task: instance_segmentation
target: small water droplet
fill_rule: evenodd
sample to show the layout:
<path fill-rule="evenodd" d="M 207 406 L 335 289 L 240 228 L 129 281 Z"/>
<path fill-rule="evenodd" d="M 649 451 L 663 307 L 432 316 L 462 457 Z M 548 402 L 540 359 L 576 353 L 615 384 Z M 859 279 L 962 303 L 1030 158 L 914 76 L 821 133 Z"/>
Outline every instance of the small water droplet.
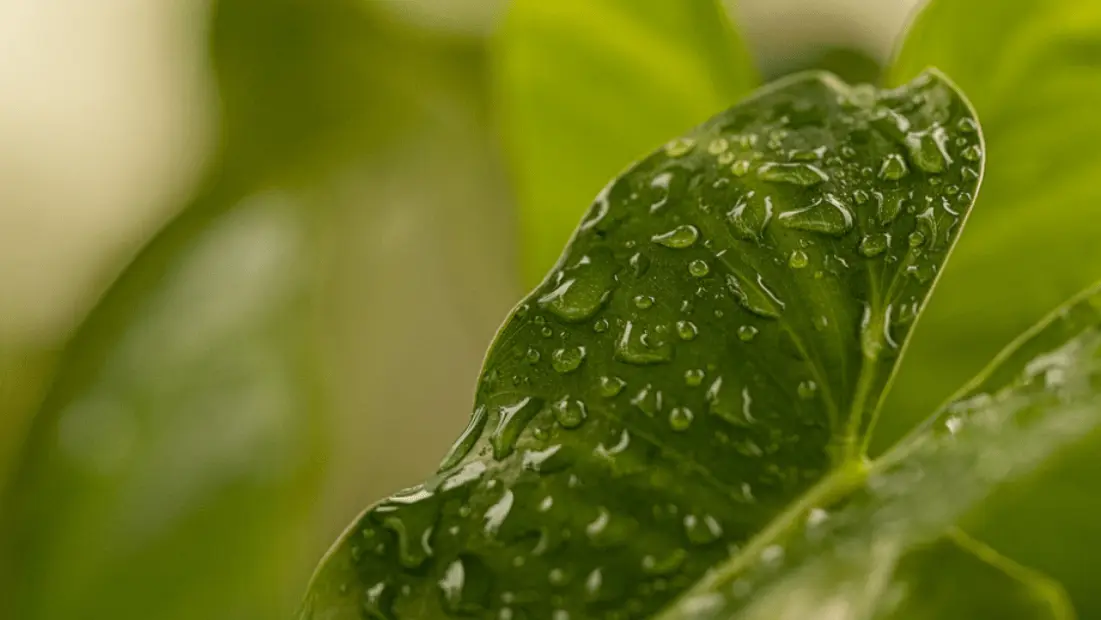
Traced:
<path fill-rule="evenodd" d="M 684 549 L 678 548 L 669 553 L 663 557 L 647 554 L 642 561 L 642 568 L 645 573 L 649 575 L 668 575 L 674 573 L 680 568 L 687 557 L 687 553 Z"/>
<path fill-rule="evenodd" d="M 911 248 L 917 248 L 924 244 L 926 240 L 924 234 L 919 231 L 915 231 L 910 233 L 908 237 L 908 243 Z"/>
<path fill-rule="evenodd" d="M 673 351 L 672 344 L 659 335 L 628 320 L 624 326 L 624 330 L 617 343 L 615 354 L 616 359 L 623 362 L 638 365 L 647 365 L 667 362 L 672 359 Z"/>
<path fill-rule="evenodd" d="M 972 162 L 976 162 L 980 160 L 982 156 L 982 149 L 977 145 L 972 145 L 967 147 L 961 152 L 961 156 L 965 159 Z"/>
<path fill-rule="evenodd" d="M 654 298 L 650 296 L 644 295 L 638 295 L 633 298 L 633 302 L 635 306 L 639 309 L 644 310 L 648 309 L 652 307 L 654 303 Z"/>
<path fill-rule="evenodd" d="M 635 406 L 649 416 L 653 416 L 662 410 L 663 403 L 663 393 L 659 390 L 655 390 L 652 385 L 646 384 L 631 400 L 631 404 Z"/>
<path fill-rule="evenodd" d="M 697 387 L 701 385 L 706 375 L 704 370 L 700 369 L 690 369 L 685 372 L 685 383 L 690 387 Z"/>
<path fill-rule="evenodd" d="M 818 387 L 816 383 L 812 380 L 805 380 L 800 382 L 797 388 L 797 392 L 799 397 L 805 400 L 813 398 L 817 391 Z"/>
<path fill-rule="evenodd" d="M 690 262 L 688 266 L 689 273 L 693 276 L 698 278 L 707 276 L 710 272 L 710 268 L 707 262 L 701 259 L 695 259 Z"/>
<path fill-rule="evenodd" d="M 533 365 L 539 362 L 541 355 L 539 351 L 533 347 L 529 347 L 526 351 L 524 357 L 526 362 Z"/>
<path fill-rule="evenodd" d="M 935 249 L 937 244 L 938 225 L 935 212 L 933 207 L 928 207 L 926 210 L 916 216 L 916 232 L 920 233 L 926 241 L 930 243 L 930 247 Z"/>
<path fill-rule="evenodd" d="M 749 342 L 753 340 L 758 333 L 758 329 L 756 327 L 746 324 L 748 325 L 742 325 L 738 330 L 738 338 L 744 342 Z"/>
<path fill-rule="evenodd" d="M 612 376 L 602 376 L 599 381 L 599 390 L 602 397 L 611 398 L 617 396 L 622 390 L 626 384 L 624 380 L 618 377 Z"/>
<path fill-rule="evenodd" d="M 743 177 L 748 173 L 751 167 L 751 162 L 746 159 L 740 159 L 731 164 L 731 172 L 737 177 Z"/>
<path fill-rule="evenodd" d="M 866 257 L 871 258 L 878 256 L 887 250 L 890 244 L 890 235 L 886 233 L 873 233 L 863 237 L 859 245 L 859 250 L 862 255 Z"/>
<path fill-rule="evenodd" d="M 544 326 L 540 331 L 541 335 L 545 338 L 549 338 L 553 336 L 553 329 L 548 326 Z"/>
<path fill-rule="evenodd" d="M 534 416 L 543 408 L 544 400 L 533 397 L 525 397 L 512 404 L 503 406 L 498 409 L 498 417 L 496 426 L 490 436 L 490 442 L 493 448 L 494 457 L 499 460 L 505 458 L 511 453 L 520 434 Z"/>
<path fill-rule="evenodd" d="M 696 243 L 699 237 L 699 231 L 695 226 L 686 224 L 677 227 L 665 233 L 653 236 L 651 240 L 665 247 L 673 249 L 684 249 L 690 247 Z"/>
<path fill-rule="evenodd" d="M 900 155 L 892 153 L 886 156 L 879 171 L 879 177 L 888 180 L 899 180 L 905 177 L 910 171 L 904 160 Z"/>
<path fill-rule="evenodd" d="M 579 367 L 585 358 L 586 354 L 586 349 L 582 346 L 573 346 L 555 350 L 552 354 L 552 366 L 556 372 L 563 374 L 571 373 Z"/>
<path fill-rule="evenodd" d="M 678 138 L 665 144 L 664 150 L 667 155 L 672 158 L 676 158 L 681 157 L 693 150 L 696 144 L 695 140 L 691 138 Z"/>
<path fill-rule="evenodd" d="M 602 333 L 606 331 L 609 327 L 609 322 L 605 319 L 600 319 L 594 322 L 593 327 L 594 332 L 598 333 Z"/>
<path fill-rule="evenodd" d="M 965 133 L 974 133 L 978 131 L 978 125 L 974 119 L 968 117 L 964 117 L 959 120 L 956 125 L 958 130 Z"/>
<path fill-rule="evenodd" d="M 572 399 L 570 396 L 566 396 L 555 402 L 552 408 L 556 419 L 561 426 L 568 429 L 572 429 L 581 425 L 587 417 L 587 412 L 585 404 L 581 400 Z"/>
<path fill-rule="evenodd" d="M 694 416 L 691 410 L 686 407 L 675 407 L 670 411 L 669 418 L 670 427 L 675 431 L 685 431 L 691 426 Z"/>
<path fill-rule="evenodd" d="M 727 151 L 729 147 L 729 142 L 724 138 L 716 138 L 709 143 L 708 148 L 708 152 L 713 155 L 718 155 Z"/>
<path fill-rule="evenodd" d="M 720 538 L 723 532 L 722 528 L 718 521 L 712 515 L 705 515 L 701 518 L 691 514 L 685 516 L 683 522 L 688 539 L 692 544 L 701 545 L 706 545 Z"/>
<path fill-rule="evenodd" d="M 649 258 L 640 252 L 637 252 L 631 256 L 628 262 L 635 276 L 640 277 L 644 275 L 649 269 L 651 262 Z"/>
<path fill-rule="evenodd" d="M 484 405 L 476 408 L 466 427 L 458 439 L 450 449 L 440 464 L 438 471 L 445 471 L 457 465 L 470 451 L 481 436 L 484 427 L 488 418 L 486 409 Z"/>
<path fill-rule="evenodd" d="M 823 198 L 815 199 L 811 205 L 802 209 L 781 213 L 778 219 L 784 226 L 793 229 L 820 233 L 833 236 L 841 236 L 848 233 L 853 228 L 853 216 L 850 207 L 837 196 L 833 194 L 826 194 Z"/>
<path fill-rule="evenodd" d="M 804 269 L 809 263 L 809 258 L 807 254 L 800 250 L 793 250 L 790 255 L 788 262 L 789 266 L 794 269 Z"/>
<path fill-rule="evenodd" d="M 792 184 L 805 187 L 813 186 L 828 180 L 828 175 L 820 169 L 813 165 L 801 162 L 795 163 L 778 163 L 770 162 L 759 167 L 757 173 L 762 180 Z"/>
<path fill-rule="evenodd" d="M 866 203 L 869 199 L 869 195 L 866 191 L 861 189 L 858 189 L 853 192 L 853 197 L 854 201 L 858 204 L 862 204 Z"/>
<path fill-rule="evenodd" d="M 694 340 L 698 334 L 698 329 L 695 324 L 689 321 L 684 320 L 676 322 L 676 327 L 678 335 L 682 340 L 689 341 Z"/>
<path fill-rule="evenodd" d="M 936 273 L 936 268 L 930 263 L 926 262 L 922 262 L 908 266 L 906 272 L 916 278 L 919 283 L 925 284 L 932 280 Z"/>

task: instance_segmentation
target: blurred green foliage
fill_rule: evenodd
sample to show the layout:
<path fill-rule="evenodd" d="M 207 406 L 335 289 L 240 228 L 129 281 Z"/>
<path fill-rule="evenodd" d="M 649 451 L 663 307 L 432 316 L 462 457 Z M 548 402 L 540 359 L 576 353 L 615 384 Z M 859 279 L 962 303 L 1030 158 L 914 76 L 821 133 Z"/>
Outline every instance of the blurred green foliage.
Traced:
<path fill-rule="evenodd" d="M 498 37 L 495 90 L 518 203 L 522 242 L 521 263 L 523 282 L 529 286 L 539 282 L 556 260 L 584 210 L 601 187 L 628 164 L 672 137 L 680 134 L 748 93 L 757 80 L 750 56 L 716 0 L 609 0 L 546 2 L 539 0 L 516 0 L 510 4 Z"/>

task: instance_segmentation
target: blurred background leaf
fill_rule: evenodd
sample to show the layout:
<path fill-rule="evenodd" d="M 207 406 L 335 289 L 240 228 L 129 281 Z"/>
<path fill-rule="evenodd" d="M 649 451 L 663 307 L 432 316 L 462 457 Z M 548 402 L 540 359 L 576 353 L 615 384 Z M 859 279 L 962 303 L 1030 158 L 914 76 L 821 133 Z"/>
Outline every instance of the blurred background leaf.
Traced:
<path fill-rule="evenodd" d="M 1097 217 L 1101 188 L 1095 180 L 1101 172 L 1101 119 L 1096 110 L 1101 97 L 1101 4 L 1073 0 L 931 0 L 915 20 L 890 71 L 889 81 L 901 84 L 925 66 L 934 65 L 948 73 L 972 99 L 983 125 L 988 152 L 986 174 L 976 207 L 919 326 L 884 414 L 876 441 L 882 448 L 973 375 L 1006 343 L 1068 297 L 1101 278 L 1101 224 Z M 970 524 L 973 532 L 1013 558 L 1047 572 L 1065 584 L 1082 618 L 1101 616 L 1101 594 L 1095 586 L 1101 561 L 1081 550 L 1101 547 L 1101 526 L 1095 517 L 1101 505 L 1095 484 L 1101 473 L 1097 439 L 1068 451 L 1059 462 L 1027 483 L 1007 488 Z"/>
<path fill-rule="evenodd" d="M 716 0 L 688 0 L 672 3 L 661 0 L 575 0 L 551 3 L 535 0 L 513 0 L 497 42 L 497 89 L 519 208 L 523 281 L 528 286 L 536 284 L 554 263 L 581 216 L 603 185 L 637 158 L 737 101 L 757 84 L 756 72 L 747 50 Z"/>

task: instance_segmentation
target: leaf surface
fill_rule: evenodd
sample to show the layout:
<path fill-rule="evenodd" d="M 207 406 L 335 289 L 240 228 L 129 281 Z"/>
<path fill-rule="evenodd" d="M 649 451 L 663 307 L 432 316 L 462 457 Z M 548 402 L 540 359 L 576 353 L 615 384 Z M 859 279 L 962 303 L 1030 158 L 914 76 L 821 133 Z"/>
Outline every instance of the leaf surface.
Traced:
<path fill-rule="evenodd" d="M 510 3 L 498 42 L 497 89 L 520 208 L 522 273 L 526 287 L 536 284 L 549 269 L 583 213 L 586 202 L 613 176 L 670 137 L 679 135 L 749 93 L 756 84 L 756 73 L 743 44 L 716 0 L 686 0 L 675 2 L 659 0 L 570 0 L 559 2 L 521 0 Z"/>
<path fill-rule="evenodd" d="M 374 505 L 347 531 L 317 573 L 301 617 L 318 619 L 438 617 L 453 615 L 551 617 L 635 617 L 651 615 L 760 533 L 781 527 L 831 471 L 844 478 L 858 468 L 863 440 L 915 319 L 965 220 L 982 168 L 962 158 L 961 150 L 982 141 L 973 113 L 953 86 L 933 72 L 894 92 L 847 85 L 828 73 L 807 73 L 777 82 L 639 162 L 601 191 L 551 275 L 510 315 L 488 352 L 469 425 L 432 479 Z"/>

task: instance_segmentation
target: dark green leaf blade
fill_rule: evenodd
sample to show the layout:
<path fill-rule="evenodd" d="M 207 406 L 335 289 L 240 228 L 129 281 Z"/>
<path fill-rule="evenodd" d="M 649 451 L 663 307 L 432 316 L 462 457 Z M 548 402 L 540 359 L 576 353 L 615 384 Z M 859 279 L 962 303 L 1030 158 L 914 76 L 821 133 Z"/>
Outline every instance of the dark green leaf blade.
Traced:
<path fill-rule="evenodd" d="M 248 193 L 221 184 L 205 193 L 139 255 L 80 328 L 32 425 L 20 467 L 3 501 L 0 558 L 3 610 L 20 619 L 41 620 L 75 617 L 181 620 L 186 618 L 273 617 L 288 604 L 272 593 L 286 588 L 300 558 L 314 480 L 316 442 L 315 372 L 308 337 L 312 254 L 309 224 L 292 195 L 275 190 Z"/>
<path fill-rule="evenodd" d="M 535 617 L 651 614 L 766 526 L 833 467 L 858 463 L 860 440 L 902 346 L 967 213 L 980 173 L 963 162 L 958 151 L 982 140 L 976 132 L 957 133 L 958 124 L 978 125 L 956 89 L 934 72 L 895 92 L 848 86 L 829 74 L 811 72 L 776 83 L 640 162 L 602 191 L 552 274 L 510 317 L 489 350 L 470 424 L 433 479 L 373 506 L 350 528 L 318 571 L 303 610 L 303 618 L 404 617 L 517 614 Z"/>
<path fill-rule="evenodd" d="M 991 575 L 974 573 L 957 586 L 977 597 L 949 608 L 928 610 L 939 595 L 931 588 L 948 588 L 946 569 L 928 558 L 941 538 L 1006 485 L 1033 473 L 1061 451 L 1082 441 L 1101 426 L 1101 289 L 1096 288 L 1067 304 L 1012 345 L 979 377 L 919 429 L 865 469 L 830 476 L 784 515 L 786 527 L 766 530 L 729 562 L 717 567 L 672 606 L 663 617 L 763 619 L 768 618 L 910 618 L 933 612 L 935 617 L 986 617 L 965 615 L 966 605 L 996 605 L 977 590 Z M 1001 562 L 1001 571 L 1020 582 L 1013 616 L 988 617 L 1064 618 L 1073 616 L 1060 589 L 1049 581 L 1008 562 Z M 990 551 L 973 544 L 971 551 L 987 562 Z"/>
<path fill-rule="evenodd" d="M 584 205 L 607 180 L 673 135 L 679 135 L 749 93 L 757 84 L 756 71 L 742 41 L 715 0 L 633 0 L 569 0 L 554 2 L 520 0 L 510 3 L 499 38 L 497 88 L 520 207 L 522 272 L 525 286 L 536 285 L 551 266 L 583 213 Z"/>

